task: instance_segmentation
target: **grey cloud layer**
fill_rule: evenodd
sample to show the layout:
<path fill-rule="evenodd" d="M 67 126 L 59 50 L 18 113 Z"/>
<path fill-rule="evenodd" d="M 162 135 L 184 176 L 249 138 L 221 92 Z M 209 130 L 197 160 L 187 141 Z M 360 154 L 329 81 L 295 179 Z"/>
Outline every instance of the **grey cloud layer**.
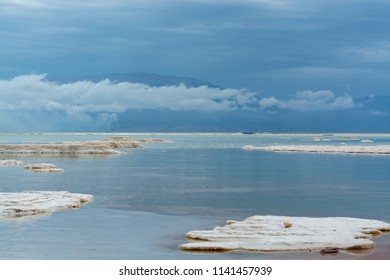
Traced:
<path fill-rule="evenodd" d="M 389 60 L 388 15 L 389 1 L 381 0 L 365 1 L 361 0 L 327 1 L 297 0 L 131 0 L 89 0 L 83 1 L 67 0 L 0 0 L 0 53 L 2 57 L 0 68 L 4 79 L 25 73 L 49 73 L 53 76 L 82 76 L 106 73 L 129 72 L 150 72 L 181 76 L 192 76 L 231 88 L 248 88 L 256 92 L 261 90 L 278 98 L 289 99 L 282 94 L 302 90 L 302 84 L 307 88 L 323 88 L 339 92 L 349 86 L 353 91 L 346 91 L 356 97 L 372 93 L 383 95 L 387 94 L 389 85 L 386 64 Z M 284 79 L 283 83 L 279 82 L 280 77 Z"/>

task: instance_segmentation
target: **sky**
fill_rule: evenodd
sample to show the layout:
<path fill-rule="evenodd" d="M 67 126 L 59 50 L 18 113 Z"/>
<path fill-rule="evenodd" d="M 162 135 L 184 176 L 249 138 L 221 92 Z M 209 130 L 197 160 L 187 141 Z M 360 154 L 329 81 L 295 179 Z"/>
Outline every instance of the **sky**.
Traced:
<path fill-rule="evenodd" d="M 85 124 L 109 117 L 115 119 L 125 111 L 139 109 L 161 109 L 174 111 L 229 112 L 255 111 L 259 114 L 287 112 L 344 112 L 361 107 L 358 97 L 390 96 L 390 0 L 330 0 L 326 1 L 312 0 L 131 0 L 0 0 L 0 117 L 13 116 L 16 123 L 0 126 L 2 130 L 27 129 L 22 123 L 33 116 L 45 120 L 44 113 L 53 112 Z M 73 77 L 111 73 L 122 73 L 145 72 L 202 79 L 217 85 L 221 88 L 152 87 L 129 83 L 113 84 L 108 81 L 97 83 L 80 82 L 63 85 L 47 81 L 46 77 Z M 369 114 L 385 117 L 389 112 L 373 110 Z M 44 129 L 44 125 L 35 129 Z"/>

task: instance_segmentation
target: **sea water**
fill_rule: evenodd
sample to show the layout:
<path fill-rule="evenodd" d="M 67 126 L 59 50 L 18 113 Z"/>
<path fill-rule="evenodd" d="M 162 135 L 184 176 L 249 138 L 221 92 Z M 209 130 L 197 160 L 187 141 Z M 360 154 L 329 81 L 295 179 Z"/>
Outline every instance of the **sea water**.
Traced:
<path fill-rule="evenodd" d="M 375 219 L 390 222 L 390 155 L 325 154 L 317 153 L 280 153 L 242 150 L 243 145 L 263 146 L 291 144 L 298 145 L 390 145 L 390 134 L 339 134 L 331 135 L 309 134 L 155 134 L 119 134 L 135 138 L 166 138 L 170 143 L 150 143 L 139 149 L 126 149 L 127 154 L 107 156 L 1 156 L 23 160 L 24 164 L 50 162 L 64 169 L 65 173 L 33 173 L 25 171 L 22 167 L 0 167 L 0 192 L 18 192 L 26 190 L 67 191 L 94 195 L 94 200 L 78 210 L 61 212 L 27 222 L 0 221 L 0 258 L 5 259 L 273 259 L 316 258 L 320 256 L 308 253 L 280 254 L 248 253 L 238 252 L 227 254 L 191 254 L 179 251 L 177 245 L 186 242 L 184 235 L 187 231 L 212 228 L 217 225 L 223 225 L 227 219 L 242 219 L 254 215 L 308 216 L 313 217 L 342 216 Z M 94 140 L 108 137 L 114 134 L 0 134 L 0 143 L 41 143 Z M 377 251 L 370 258 L 390 258 L 389 253 L 384 251 L 390 248 L 388 235 L 378 239 Z M 348 255 L 342 255 L 337 258 L 356 258 Z"/>

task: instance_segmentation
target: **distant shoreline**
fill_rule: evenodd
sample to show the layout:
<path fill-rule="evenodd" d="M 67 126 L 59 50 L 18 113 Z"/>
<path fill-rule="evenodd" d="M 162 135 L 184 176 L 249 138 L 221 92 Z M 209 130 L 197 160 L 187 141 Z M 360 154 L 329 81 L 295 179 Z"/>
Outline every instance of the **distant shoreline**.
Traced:
<path fill-rule="evenodd" d="M 125 136 L 112 136 L 112 137 L 91 141 L 80 141 L 56 143 L 38 144 L 0 144 L 0 154 L 36 154 L 43 155 L 48 154 L 71 155 L 75 154 L 80 155 L 84 154 L 95 155 L 101 155 L 122 154 L 126 152 L 116 150 L 119 148 L 142 148 L 141 143 L 160 142 L 168 142 L 167 140 L 161 139 L 132 139 Z"/>

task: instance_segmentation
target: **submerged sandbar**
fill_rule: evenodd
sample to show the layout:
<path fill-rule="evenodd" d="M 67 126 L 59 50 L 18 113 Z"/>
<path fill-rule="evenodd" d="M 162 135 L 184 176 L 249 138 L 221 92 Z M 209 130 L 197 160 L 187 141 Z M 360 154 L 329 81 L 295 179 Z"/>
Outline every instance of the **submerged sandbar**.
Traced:
<path fill-rule="evenodd" d="M 179 249 L 187 251 L 216 252 L 236 251 L 275 252 L 306 251 L 318 251 L 325 250 L 336 251 L 340 250 L 356 254 L 370 252 L 374 249 L 375 243 L 370 239 L 390 230 L 390 224 L 381 221 L 364 219 L 341 217 L 314 218 L 304 217 L 269 216 L 253 216 L 241 221 L 228 220 L 224 226 L 218 226 L 211 230 L 207 230 L 191 231 L 186 234 L 187 238 L 196 242 L 179 245 Z"/>

